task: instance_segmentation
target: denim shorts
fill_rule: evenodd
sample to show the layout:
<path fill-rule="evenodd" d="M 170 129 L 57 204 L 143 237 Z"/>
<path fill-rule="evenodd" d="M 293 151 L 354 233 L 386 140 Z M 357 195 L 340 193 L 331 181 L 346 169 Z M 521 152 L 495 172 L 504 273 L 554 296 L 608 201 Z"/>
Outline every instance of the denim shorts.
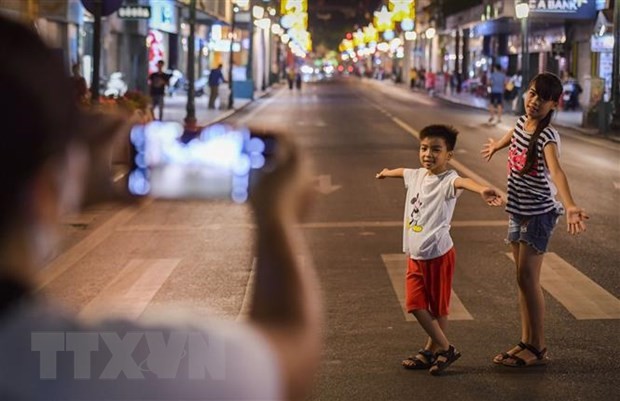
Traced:
<path fill-rule="evenodd" d="M 560 216 L 554 209 L 544 214 L 531 216 L 526 216 L 511 214 L 509 219 L 508 232 L 506 243 L 523 242 L 535 249 L 538 253 L 542 253 L 546 252 L 549 241 L 554 228 L 558 221 Z"/>

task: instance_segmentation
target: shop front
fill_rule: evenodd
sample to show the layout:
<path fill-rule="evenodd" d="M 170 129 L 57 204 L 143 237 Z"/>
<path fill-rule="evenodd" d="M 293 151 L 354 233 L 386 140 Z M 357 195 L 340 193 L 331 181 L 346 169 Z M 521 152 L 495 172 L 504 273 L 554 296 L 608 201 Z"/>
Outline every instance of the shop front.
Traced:
<path fill-rule="evenodd" d="M 148 52 L 148 73 L 150 74 L 157 71 L 157 61 L 162 60 L 165 62 L 167 67 L 176 67 L 177 63 L 178 45 L 177 47 L 178 35 L 178 11 L 174 0 L 159 0 L 151 2 L 151 17 L 148 23 L 149 30 L 147 36 L 146 41 Z"/>

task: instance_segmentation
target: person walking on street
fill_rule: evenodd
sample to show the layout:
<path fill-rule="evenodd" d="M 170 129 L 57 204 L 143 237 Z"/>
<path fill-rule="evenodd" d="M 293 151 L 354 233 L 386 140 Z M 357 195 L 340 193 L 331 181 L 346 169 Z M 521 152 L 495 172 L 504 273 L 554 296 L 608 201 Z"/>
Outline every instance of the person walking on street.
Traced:
<path fill-rule="evenodd" d="M 219 88 L 220 84 L 227 81 L 224 79 L 222 71 L 222 64 L 219 64 L 216 68 L 212 69 L 209 75 L 208 80 L 208 85 L 210 89 L 209 99 L 208 106 L 209 109 L 215 109 L 215 102 L 219 95 Z"/>
<path fill-rule="evenodd" d="M 508 181 L 506 210 L 510 216 L 506 242 L 511 245 L 517 273 L 518 301 L 521 318 L 521 337 L 516 346 L 495 356 L 492 362 L 510 367 L 524 367 L 544 365 L 549 362 L 544 334 L 544 320 L 545 306 L 540 277 L 543 260 L 552 232 L 560 216 L 566 212 L 567 230 L 572 235 L 585 231 L 585 220 L 589 219 L 584 209 L 577 206 L 572 197 L 566 176 L 559 163 L 560 135 L 550 122 L 562 94 L 562 83 L 555 74 L 544 73 L 536 76 L 529 84 L 525 100 L 526 114 L 519 118 L 514 128 L 498 141 L 491 139 L 484 145 L 481 154 L 488 161 L 501 149 L 508 147 Z M 556 193 L 560 196 L 561 203 L 556 200 Z"/>
<path fill-rule="evenodd" d="M 89 102 L 89 92 L 87 84 L 85 78 L 81 75 L 80 70 L 80 64 L 75 62 L 72 66 L 72 74 L 71 79 L 74 99 L 76 103 L 81 106 L 86 106 Z"/>
<path fill-rule="evenodd" d="M 416 68 L 411 68 L 410 73 L 410 89 L 413 90 L 416 86 L 416 82 L 418 77 L 418 73 Z"/>
<path fill-rule="evenodd" d="M 103 191 L 108 199 L 90 197 L 91 201 L 107 201 L 111 195 L 101 188 L 112 188 L 109 152 L 120 135 L 127 133 L 133 123 L 124 116 L 80 110 L 74 101 L 70 82 L 60 61 L 34 30 L 0 15 L 0 37 L 12 39 L 0 41 L 0 87 L 7 89 L 0 94 L 0 115 L 5 135 L 0 152 L 0 169 L 11 174 L 0 174 L 0 193 L 0 396 L 1 400 L 172 400 L 302 400 L 308 398 L 321 354 L 321 308 L 316 276 L 300 234 L 296 232 L 297 222 L 307 212 L 310 177 L 304 169 L 303 158 L 289 136 L 277 135 L 278 145 L 271 170 L 261 172 L 250 195 L 256 226 L 256 260 L 251 303 L 247 321 L 240 322 L 184 317 L 175 310 L 157 315 L 157 320 L 137 321 L 122 319 L 86 321 L 54 300 L 52 294 L 41 290 L 40 271 L 57 251 L 55 244 L 62 225 L 62 217 L 84 203 L 85 187 Z"/>
<path fill-rule="evenodd" d="M 171 75 L 163 72 L 164 61 L 160 59 L 157 63 L 157 71 L 149 75 L 149 82 L 150 94 L 152 102 L 151 112 L 155 118 L 155 107 L 159 108 L 159 120 L 163 119 L 164 100 L 165 94 L 165 89 L 168 84 Z"/>
<path fill-rule="evenodd" d="M 579 96 L 583 91 L 582 87 L 572 73 L 568 71 L 567 77 L 563 84 L 563 99 L 564 110 L 570 111 L 579 109 Z"/>
<path fill-rule="evenodd" d="M 502 202 L 501 198 L 495 190 L 483 186 L 471 179 L 459 177 L 456 171 L 448 169 L 448 162 L 452 158 L 458 133 L 454 128 L 443 125 L 433 125 L 423 128 L 420 134 L 419 160 L 423 167 L 419 169 L 402 168 L 392 169 L 385 168 L 375 176 L 378 180 L 386 177 L 403 178 L 406 190 L 405 219 L 403 233 L 403 250 L 407 255 L 408 264 L 406 276 L 406 306 L 408 313 L 412 313 L 429 337 L 421 351 L 401 362 L 405 369 L 427 369 L 433 375 L 438 375 L 461 356 L 446 336 L 453 274 L 455 267 L 455 252 L 452 239 L 449 232 L 450 224 L 457 199 L 464 189 L 478 193 L 487 204 L 498 207 Z"/>
<path fill-rule="evenodd" d="M 496 118 L 496 122 L 500 124 L 503 110 L 503 97 L 507 80 L 506 74 L 501 69 L 500 65 L 498 64 L 493 66 L 493 71 L 489 77 L 490 93 L 490 101 L 489 108 L 490 116 L 488 120 L 489 123 L 493 123 L 494 118 Z"/>
<path fill-rule="evenodd" d="M 512 101 L 512 111 L 516 111 L 521 100 L 523 96 L 521 91 L 522 87 L 522 81 L 523 79 L 521 70 L 517 70 L 517 71 L 510 79 L 511 84 L 512 82 L 513 87 L 511 99 Z"/>

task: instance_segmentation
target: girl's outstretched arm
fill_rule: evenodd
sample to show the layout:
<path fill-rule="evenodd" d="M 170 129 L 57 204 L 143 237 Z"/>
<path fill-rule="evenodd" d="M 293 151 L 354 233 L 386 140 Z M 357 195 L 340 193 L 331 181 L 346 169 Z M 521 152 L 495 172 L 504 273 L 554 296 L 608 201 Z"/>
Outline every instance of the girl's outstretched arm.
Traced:
<path fill-rule="evenodd" d="M 376 178 L 378 179 L 382 179 L 386 177 L 401 178 L 404 176 L 404 168 L 390 169 L 384 168 L 382 171 L 376 174 Z"/>
<path fill-rule="evenodd" d="M 482 150 L 480 152 L 485 160 L 490 161 L 493 155 L 498 151 L 508 146 L 510 143 L 514 130 L 511 130 L 506 134 L 498 141 L 490 137 L 485 145 L 484 143 Z"/>
<path fill-rule="evenodd" d="M 567 231 L 571 234 L 578 234 L 586 230 L 585 222 L 589 217 L 584 210 L 576 205 L 572 197 L 566 176 L 561 167 L 557 155 L 557 145 L 554 143 L 549 143 L 544 148 L 544 158 L 550 173 L 551 178 L 556 186 L 561 200 L 567 212 Z"/>
<path fill-rule="evenodd" d="M 454 180 L 454 187 L 457 189 L 465 189 L 479 194 L 486 203 L 491 206 L 501 206 L 503 201 L 500 194 L 494 188 L 486 187 L 473 180 L 470 178 L 463 178 L 459 177 Z"/>

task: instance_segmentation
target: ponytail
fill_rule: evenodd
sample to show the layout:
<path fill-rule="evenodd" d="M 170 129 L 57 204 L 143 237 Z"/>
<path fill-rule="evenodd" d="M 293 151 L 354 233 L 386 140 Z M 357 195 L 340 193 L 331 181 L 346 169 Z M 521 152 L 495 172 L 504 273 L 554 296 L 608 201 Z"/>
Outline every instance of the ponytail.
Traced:
<path fill-rule="evenodd" d="M 519 175 L 522 176 L 526 175 L 532 169 L 535 164 L 538 157 L 538 152 L 537 145 L 539 137 L 542 132 L 550 123 L 551 119 L 553 115 L 553 110 L 550 110 L 544 118 L 540 120 L 536 127 L 535 131 L 530 139 L 527 152 L 526 161 L 523 168 L 519 171 Z"/>

